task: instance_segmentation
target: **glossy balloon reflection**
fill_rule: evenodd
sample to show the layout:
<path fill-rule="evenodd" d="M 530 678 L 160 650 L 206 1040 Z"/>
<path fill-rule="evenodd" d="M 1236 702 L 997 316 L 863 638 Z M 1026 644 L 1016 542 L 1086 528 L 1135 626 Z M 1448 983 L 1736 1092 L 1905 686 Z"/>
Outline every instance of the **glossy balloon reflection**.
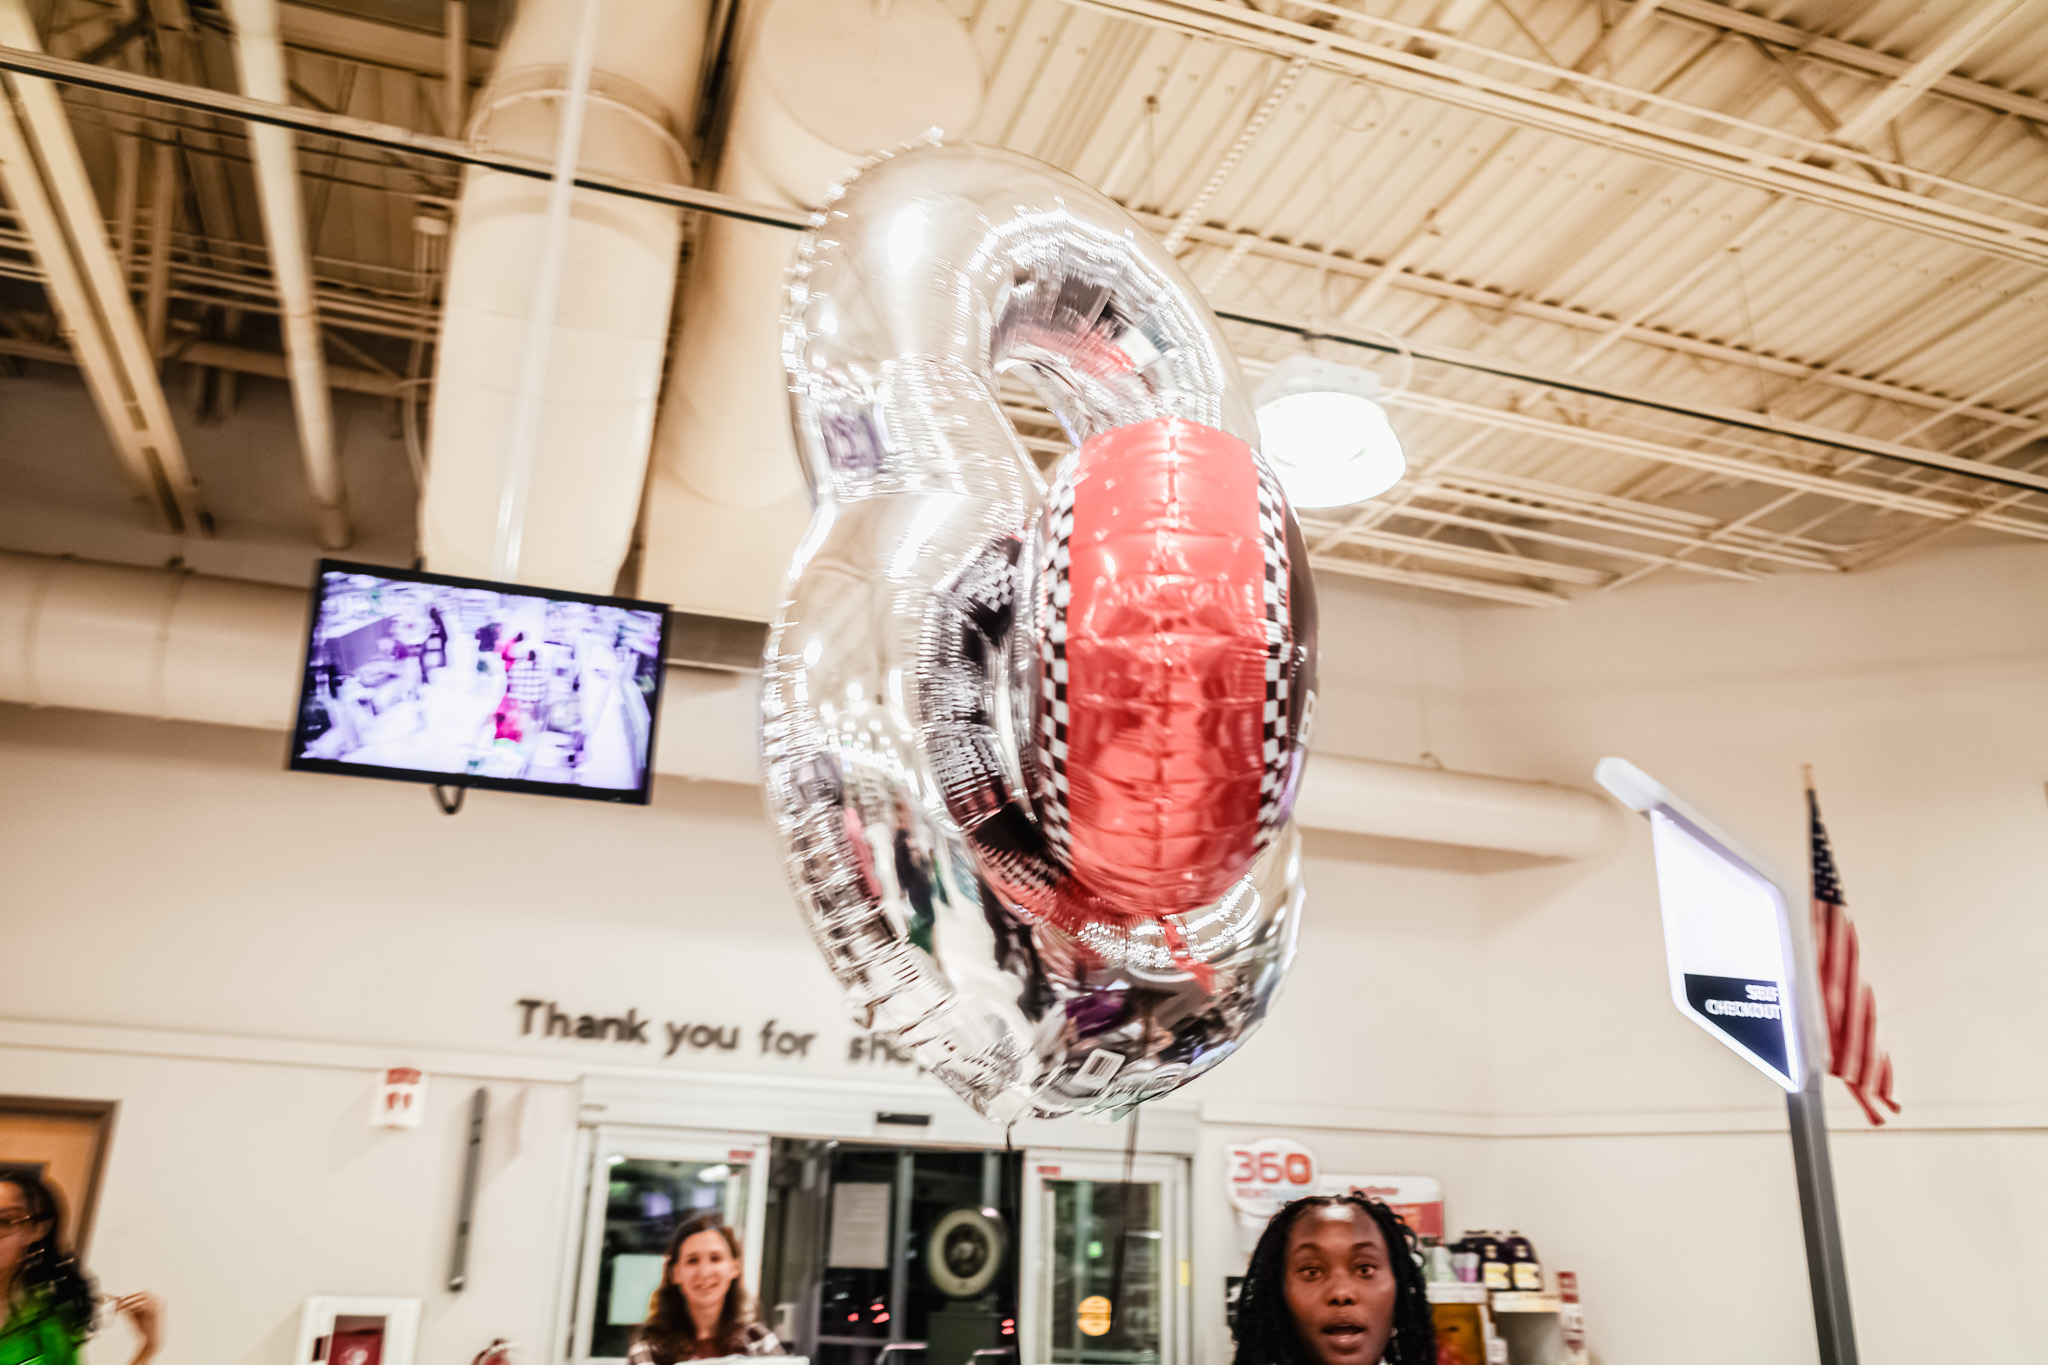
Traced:
<path fill-rule="evenodd" d="M 1174 1088 L 1222 1060 L 1259 1023 L 1291 959 L 1303 896 L 1291 813 L 1313 712 L 1315 606 L 1299 529 L 1263 460 L 1244 384 L 1209 312 L 1173 261 L 1120 207 L 1059 172 L 1011 152 L 936 144 L 878 162 L 838 191 L 799 252 L 786 345 L 797 431 L 816 505 L 765 659 L 763 742 L 768 792 L 792 884 L 813 933 L 863 1026 L 893 1033 L 927 1068 L 991 1118 L 1123 1107 Z M 1010 370 L 1033 385 L 1077 445 L 1046 489 L 1000 407 L 997 375 Z"/>

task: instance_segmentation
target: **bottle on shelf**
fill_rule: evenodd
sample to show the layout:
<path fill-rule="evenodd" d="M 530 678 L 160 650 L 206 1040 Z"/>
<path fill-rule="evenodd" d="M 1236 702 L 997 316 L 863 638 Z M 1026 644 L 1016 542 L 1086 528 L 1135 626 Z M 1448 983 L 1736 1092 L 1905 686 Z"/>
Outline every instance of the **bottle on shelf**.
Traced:
<path fill-rule="evenodd" d="M 1504 1256 L 1508 1264 L 1512 1288 L 1517 1291 L 1540 1293 L 1544 1287 L 1542 1269 L 1532 1243 L 1518 1232 L 1511 1230 L 1503 1245 Z"/>
<path fill-rule="evenodd" d="M 1453 1246 L 1451 1256 L 1453 1272 L 1458 1281 L 1468 1283 L 1478 1283 L 1481 1277 L 1478 1245 L 1474 1234 L 1468 1233 Z"/>
<path fill-rule="evenodd" d="M 1512 1276 L 1503 1238 L 1495 1232 L 1488 1231 L 1477 1234 L 1480 1259 L 1481 1281 L 1488 1290 L 1507 1290 L 1512 1288 Z"/>

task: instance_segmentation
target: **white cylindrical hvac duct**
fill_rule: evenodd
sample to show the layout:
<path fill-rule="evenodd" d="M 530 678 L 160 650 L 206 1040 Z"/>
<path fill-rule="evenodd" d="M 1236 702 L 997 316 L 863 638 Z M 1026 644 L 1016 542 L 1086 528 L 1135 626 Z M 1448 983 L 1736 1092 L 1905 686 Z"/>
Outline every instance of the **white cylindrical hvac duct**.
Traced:
<path fill-rule="evenodd" d="M 190 574 L 0 551 L 0 700 L 273 730 L 292 730 L 309 623 L 309 599 L 304 590 Z M 756 675 L 673 668 L 666 682 L 655 769 L 669 775 L 743 783 L 759 781 L 754 748 L 760 689 Z"/>
<path fill-rule="evenodd" d="M 160 718 L 275 729 L 290 729 L 307 624 L 306 592 L 205 576 L 0 552 L 0 700 L 115 712 Z"/>
<path fill-rule="evenodd" d="M 300 686 L 309 604 L 304 591 L 190 574 L 0 552 L 0 701 L 99 710 L 166 719 L 288 731 Z M 1304 827 L 1568 858 L 1596 852 L 1611 822 L 1606 801 L 1576 789 L 1318 754 L 1311 759 L 1296 817 Z M 655 768 L 664 775 L 742 783 L 759 782 L 755 740 L 760 686 L 758 674 L 674 668 L 666 681 Z"/>
<path fill-rule="evenodd" d="M 1612 826 L 1613 810 L 1604 798 L 1578 789 L 1407 765 L 1318 754 L 1308 762 L 1294 816 L 1303 827 L 1562 858 L 1588 857 L 1599 849 Z"/>
<path fill-rule="evenodd" d="M 789 560 L 809 520 L 809 504 L 791 434 L 780 320 L 797 234 L 766 226 L 707 216 L 696 244 L 656 434 L 640 593 L 692 612 L 758 620 L 770 618 Z M 744 199 L 798 208 L 820 204 L 831 185 L 866 158 L 935 130 L 965 136 L 979 112 L 985 88 L 979 56 L 964 27 L 936 0 L 768 0 L 742 12 L 748 28 L 716 188 Z"/>
<path fill-rule="evenodd" d="M 593 592 L 612 592 L 637 520 L 669 330 L 682 229 L 680 209 L 576 190 L 553 329 L 515 577 L 523 583 Z M 474 168 L 466 172 L 453 232 L 431 407 L 430 463 L 420 511 L 421 546 L 435 571 L 490 578 L 521 370 L 547 232 L 547 182 Z M 693 172 L 676 131 L 690 118 L 708 21 L 708 0 L 604 0 L 581 142 L 581 170 L 687 184 Z M 545 161 L 554 157 L 582 0 L 523 0 L 472 122 L 473 141 Z"/>

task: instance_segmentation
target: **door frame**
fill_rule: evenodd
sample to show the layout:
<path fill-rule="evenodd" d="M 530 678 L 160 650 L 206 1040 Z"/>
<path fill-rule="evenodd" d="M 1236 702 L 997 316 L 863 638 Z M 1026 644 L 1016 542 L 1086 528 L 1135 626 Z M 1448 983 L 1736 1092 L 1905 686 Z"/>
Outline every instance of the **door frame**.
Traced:
<path fill-rule="evenodd" d="M 662 1126 L 599 1124 L 584 1130 L 577 1156 L 583 1200 L 575 1255 L 568 1257 L 562 1298 L 570 1330 L 562 1358 L 572 1365 L 599 1365 L 603 1362 L 623 1362 L 623 1357 L 592 1357 L 587 1351 L 597 1311 L 596 1297 L 608 1200 L 604 1196 L 612 1157 L 746 1163 L 749 1169 L 745 1208 L 737 1230 L 742 1240 L 745 1284 L 758 1285 L 767 1196 L 769 1138 L 765 1134 L 705 1128 L 687 1129 Z"/>
<path fill-rule="evenodd" d="M 1032 1218 L 1032 1151 L 1115 1159 L 1120 1174 L 1126 1125 L 1090 1123 L 1071 1116 L 1061 1119 L 1021 1118 L 1006 1128 L 980 1116 L 930 1076 L 877 1074 L 871 1079 L 587 1066 L 578 1075 L 575 1142 L 565 1148 L 559 1186 L 558 1296 L 550 1327 L 546 1365 L 584 1365 L 576 1353 L 579 1284 L 589 1226 L 588 1199 L 592 1151 L 599 1128 L 633 1129 L 674 1136 L 735 1136 L 766 1144 L 771 1137 L 799 1137 L 892 1145 L 968 1148 L 1019 1147 L 1027 1154 L 1017 1254 L 1035 1245 L 1023 1224 Z M 1145 1104 L 1143 1157 L 1167 1157 L 1185 1172 L 1200 1140 L 1199 1106 L 1174 1094 Z M 1185 1281 L 1176 1288 L 1180 1355 L 1162 1365 L 1186 1365 L 1190 1348 Z M 1189 1255 L 1191 1230 L 1184 1193 L 1181 1200 L 1182 1256 Z M 914 1136 L 898 1123 L 905 1112 L 928 1120 Z M 1028 1284 L 1019 1278 L 1020 1315 L 1027 1321 Z M 1019 1365 L 1031 1365 L 1024 1357 L 1024 1322 L 1019 1322 Z M 749 1235 L 748 1247 L 759 1247 L 760 1237 Z M 765 1173 L 761 1185 L 765 1225 Z M 1020 1277 L 1031 1272 L 1020 1262 Z"/>
<path fill-rule="evenodd" d="M 1083 1179 L 1105 1183 L 1122 1183 L 1126 1159 L 1119 1153 L 1083 1149 L 1034 1147 L 1026 1149 L 1020 1203 L 1019 1365 L 1048 1365 L 1049 1351 L 1042 1337 L 1050 1309 L 1048 1280 L 1042 1266 L 1051 1231 L 1046 1225 L 1047 1180 Z M 1161 1365 L 1186 1365 L 1191 1339 L 1190 1291 L 1192 1251 L 1189 1158 L 1179 1154 L 1138 1152 L 1130 1163 L 1133 1181 L 1157 1181 L 1161 1184 L 1162 1280 Z"/>
<path fill-rule="evenodd" d="M 68 1239 L 72 1253 L 84 1259 L 89 1253 L 99 1199 L 109 1161 L 118 1102 L 18 1095 L 0 1095 L 0 1121 L 10 1118 L 82 1122 L 91 1125 L 93 1151 L 83 1189 L 69 1192 L 73 1207 L 68 1211 L 72 1223 Z"/>

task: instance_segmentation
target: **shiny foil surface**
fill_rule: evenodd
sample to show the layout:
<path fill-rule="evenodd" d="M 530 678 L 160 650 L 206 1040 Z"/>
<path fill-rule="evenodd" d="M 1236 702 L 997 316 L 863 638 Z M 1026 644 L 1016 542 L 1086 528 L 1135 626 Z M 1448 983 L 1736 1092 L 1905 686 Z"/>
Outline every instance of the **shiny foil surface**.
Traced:
<path fill-rule="evenodd" d="M 1257 448 L 1246 387 L 1212 317 L 1176 264 L 1120 207 L 1063 173 L 1017 154 L 962 144 L 933 144 L 876 162 L 837 190 L 803 244 L 792 276 L 786 345 L 796 431 L 817 510 L 794 563 L 765 657 L 762 742 L 768 797 L 798 904 L 861 1025 L 893 1034 L 930 1071 L 992 1119 L 1125 1108 L 1174 1088 L 1226 1058 L 1262 1019 L 1292 957 L 1304 892 L 1290 813 L 1313 709 L 1314 607 L 1299 530 Z M 997 376 L 1014 370 L 1046 400 L 1077 445 L 1046 488 L 1001 409 Z"/>

